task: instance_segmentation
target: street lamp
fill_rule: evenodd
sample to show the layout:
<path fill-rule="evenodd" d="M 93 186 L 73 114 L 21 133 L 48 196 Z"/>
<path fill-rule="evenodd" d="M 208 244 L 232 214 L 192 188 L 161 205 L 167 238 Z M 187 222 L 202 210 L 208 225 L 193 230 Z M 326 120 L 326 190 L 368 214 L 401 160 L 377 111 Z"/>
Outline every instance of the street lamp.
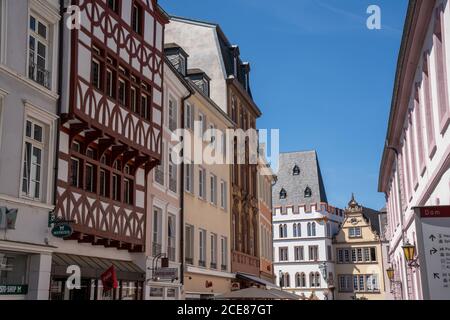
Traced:
<path fill-rule="evenodd" d="M 400 287 L 401 293 L 402 291 L 402 283 L 403 282 L 394 280 L 395 276 L 395 271 L 391 265 L 388 269 L 386 269 L 387 276 L 390 282 L 391 292 L 392 293 L 394 293 L 393 286 L 393 285 L 397 285 Z"/>
<path fill-rule="evenodd" d="M 417 263 L 416 252 L 416 248 L 415 246 L 410 244 L 408 240 L 407 243 L 404 245 L 402 247 L 404 253 L 405 259 L 407 263 L 410 268 L 415 268 L 419 267 L 419 264 Z"/>

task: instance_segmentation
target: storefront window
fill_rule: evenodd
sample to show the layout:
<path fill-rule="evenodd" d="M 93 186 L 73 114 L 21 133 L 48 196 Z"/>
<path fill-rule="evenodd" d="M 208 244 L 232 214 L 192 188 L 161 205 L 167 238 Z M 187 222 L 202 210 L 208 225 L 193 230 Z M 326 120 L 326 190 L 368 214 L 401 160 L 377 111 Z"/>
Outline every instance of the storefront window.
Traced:
<path fill-rule="evenodd" d="M 171 298 L 175 299 L 176 297 L 176 289 L 172 288 L 168 288 L 167 291 L 167 298 Z"/>
<path fill-rule="evenodd" d="M 26 285 L 27 265 L 27 256 L 25 255 L 12 253 L 0 252 L 0 285 L 4 286 L 7 285 Z"/>
<path fill-rule="evenodd" d="M 136 283 L 134 282 L 121 281 L 121 300 L 136 300 L 137 296 L 137 290 Z"/>
<path fill-rule="evenodd" d="M 159 287 L 151 287 L 150 290 L 150 297 L 155 298 L 162 298 L 163 296 L 163 288 Z"/>

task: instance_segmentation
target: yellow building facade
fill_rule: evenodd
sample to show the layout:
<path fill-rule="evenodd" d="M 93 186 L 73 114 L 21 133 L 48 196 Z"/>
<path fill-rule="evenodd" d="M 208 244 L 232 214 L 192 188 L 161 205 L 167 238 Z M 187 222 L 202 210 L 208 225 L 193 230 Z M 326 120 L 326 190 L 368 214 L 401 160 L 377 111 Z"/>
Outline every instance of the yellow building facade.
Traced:
<path fill-rule="evenodd" d="M 231 205 L 230 185 L 231 166 L 226 164 L 212 164 L 204 157 L 210 155 L 221 159 L 227 151 L 221 136 L 229 128 L 233 126 L 231 120 L 208 96 L 207 91 L 202 91 L 195 82 L 190 82 L 195 92 L 184 105 L 184 127 L 190 134 L 191 143 L 185 144 L 184 187 L 183 203 L 184 229 L 184 295 L 186 299 L 209 299 L 215 296 L 231 291 L 231 284 L 234 277 L 231 271 L 231 225 L 230 211 Z M 201 74 L 201 69 L 195 71 Z M 209 135 L 213 132 L 214 138 Z"/>
<path fill-rule="evenodd" d="M 335 267 L 336 274 L 335 283 L 335 300 L 386 300 L 386 286 L 384 274 L 385 266 L 383 260 L 382 245 L 379 234 L 379 213 L 373 210 L 364 207 L 358 204 L 353 197 L 345 211 L 345 219 L 338 234 L 334 237 L 335 259 L 336 262 Z"/>

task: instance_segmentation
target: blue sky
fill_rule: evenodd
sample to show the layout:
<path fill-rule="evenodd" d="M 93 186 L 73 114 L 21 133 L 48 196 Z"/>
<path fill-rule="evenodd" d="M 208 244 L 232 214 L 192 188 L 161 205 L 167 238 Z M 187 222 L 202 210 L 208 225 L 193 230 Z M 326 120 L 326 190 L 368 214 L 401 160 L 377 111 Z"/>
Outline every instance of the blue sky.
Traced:
<path fill-rule="evenodd" d="M 365 206 L 379 209 L 384 206 L 384 195 L 377 192 L 379 166 L 385 138 L 398 54 L 408 0 L 278 0 L 159 0 L 160 5 L 170 14 L 203 20 L 220 24 L 230 41 L 239 45 L 242 59 L 251 62 L 251 85 L 254 98 L 264 114 L 258 121 L 258 128 L 280 128 L 280 151 L 317 150 L 329 202 L 337 207 L 345 207 L 353 191 L 358 201 Z M 368 5 L 377 5 L 381 8 L 382 30 L 370 30 L 366 28 Z"/>

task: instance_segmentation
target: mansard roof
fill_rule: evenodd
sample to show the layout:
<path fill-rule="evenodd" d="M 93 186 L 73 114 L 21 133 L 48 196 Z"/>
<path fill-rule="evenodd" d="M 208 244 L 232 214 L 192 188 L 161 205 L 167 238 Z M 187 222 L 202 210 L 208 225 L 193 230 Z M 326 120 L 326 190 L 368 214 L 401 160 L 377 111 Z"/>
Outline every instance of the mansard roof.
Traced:
<path fill-rule="evenodd" d="M 307 205 L 324 202 L 327 203 L 327 198 L 316 151 L 307 151 L 303 152 L 281 153 L 279 159 L 279 169 L 276 173 L 278 178 L 276 183 L 273 188 L 273 198 L 274 206 L 291 205 Z M 287 200 L 280 200 L 279 193 L 284 188 L 287 194 Z M 300 168 L 300 175 L 293 175 L 293 169 L 296 165 Z M 312 192 L 311 197 L 305 197 L 305 191 L 309 187 Z"/>

